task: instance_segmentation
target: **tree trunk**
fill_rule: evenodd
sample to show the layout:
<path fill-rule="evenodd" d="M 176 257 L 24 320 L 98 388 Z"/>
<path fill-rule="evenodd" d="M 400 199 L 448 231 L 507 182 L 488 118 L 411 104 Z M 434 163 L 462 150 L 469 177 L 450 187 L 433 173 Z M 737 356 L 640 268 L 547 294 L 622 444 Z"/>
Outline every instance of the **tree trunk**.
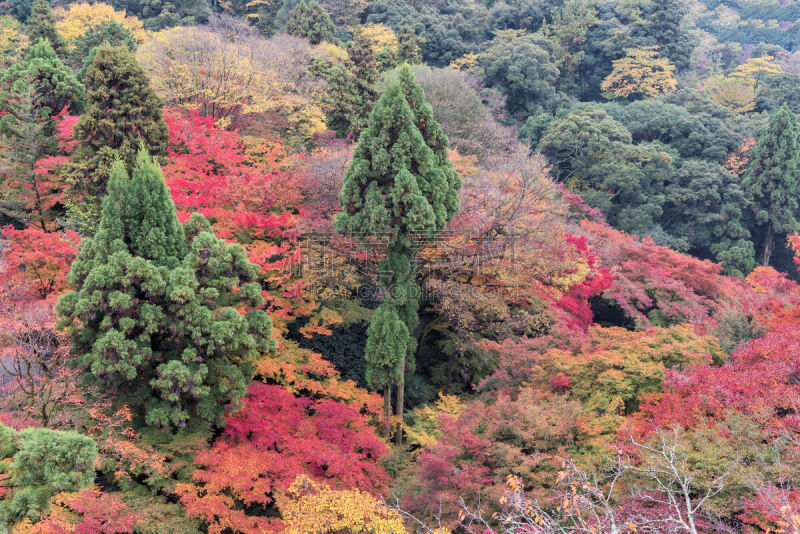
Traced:
<path fill-rule="evenodd" d="M 395 434 L 395 441 L 396 445 L 402 445 L 403 435 L 403 424 L 404 402 L 404 386 L 405 364 L 405 357 L 401 364 L 400 380 L 397 386 L 396 403 L 396 413 L 399 418 Z"/>
<path fill-rule="evenodd" d="M 385 429 L 384 427 L 385 436 L 388 440 L 391 434 L 391 385 L 385 387 L 384 394 L 384 408 L 386 420 Z"/>
<path fill-rule="evenodd" d="M 767 234 L 765 240 L 763 259 L 762 265 L 768 267 L 772 252 L 774 235 L 773 226 L 770 221 L 767 228 Z"/>

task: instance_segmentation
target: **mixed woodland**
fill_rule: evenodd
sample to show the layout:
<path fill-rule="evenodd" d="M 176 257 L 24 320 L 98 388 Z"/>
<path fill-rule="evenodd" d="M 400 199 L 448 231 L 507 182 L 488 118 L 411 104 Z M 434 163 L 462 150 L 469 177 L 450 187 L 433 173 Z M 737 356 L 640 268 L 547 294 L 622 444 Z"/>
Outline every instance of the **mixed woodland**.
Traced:
<path fill-rule="evenodd" d="M 0 533 L 587 534 L 800 532 L 800 26 L 800 3 L 790 0 L 299 0 L 4 0 L 0 13 Z"/>

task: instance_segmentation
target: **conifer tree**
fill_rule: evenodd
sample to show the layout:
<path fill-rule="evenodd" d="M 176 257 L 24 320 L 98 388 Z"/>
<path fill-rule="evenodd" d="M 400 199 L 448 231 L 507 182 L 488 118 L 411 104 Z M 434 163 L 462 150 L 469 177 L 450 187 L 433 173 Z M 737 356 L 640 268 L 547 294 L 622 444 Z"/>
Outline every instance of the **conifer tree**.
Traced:
<path fill-rule="evenodd" d="M 308 39 L 312 45 L 316 45 L 329 38 L 334 33 L 334 27 L 327 12 L 320 6 L 318 2 L 312 0 L 308 3 L 302 2 L 294 8 L 289 17 L 286 28 L 287 34 Z"/>
<path fill-rule="evenodd" d="M 47 39 L 51 45 L 56 54 L 60 55 L 65 51 L 66 47 L 65 42 L 58 32 L 55 25 L 55 18 L 51 8 L 49 0 L 34 0 L 31 7 L 30 15 L 27 20 L 27 34 L 31 43 L 37 43 L 42 39 Z"/>
<path fill-rule="evenodd" d="M 41 118 L 49 120 L 51 116 L 62 111 L 68 105 L 75 114 L 82 110 L 84 102 L 84 87 L 77 79 L 72 70 L 59 59 L 48 40 L 42 37 L 30 50 L 24 58 L 7 69 L 0 74 L 0 85 L 3 89 L 0 95 L 0 100 L 4 105 L 32 89 L 34 97 L 34 106 L 40 110 Z"/>
<path fill-rule="evenodd" d="M 242 307 L 255 308 L 264 305 L 257 279 L 258 268 L 249 262 L 242 247 L 217 240 L 208 222 L 197 213 L 181 227 L 158 164 L 142 150 L 129 180 L 124 164 L 118 160 L 113 166 L 99 228 L 94 238 L 85 239 L 67 280 L 76 290 L 63 296 L 56 308 L 71 336 L 74 365 L 83 372 L 87 383 L 100 384 L 133 409 L 145 425 L 164 428 L 181 428 L 189 424 L 221 424 L 226 409 L 243 397 L 254 372 L 254 362 L 261 352 L 274 350 L 269 317 L 261 310 L 252 310 L 243 315 L 236 311 Z"/>
<path fill-rule="evenodd" d="M 784 103 L 779 111 L 771 116 L 769 123 L 754 147 L 751 161 L 743 177 L 742 186 L 755 211 L 757 222 L 765 226 L 764 248 L 762 260 L 763 265 L 768 265 L 773 251 L 774 234 L 779 233 L 790 233 L 796 231 L 800 225 L 798 196 L 800 196 L 800 128 L 796 117 Z"/>
<path fill-rule="evenodd" d="M 384 296 L 369 326 L 365 355 L 367 362 L 367 379 L 370 387 L 384 390 L 385 407 L 388 416 L 392 386 L 397 386 L 397 413 L 402 416 L 405 367 L 412 367 L 416 344 L 413 334 L 418 322 L 419 289 L 415 281 L 416 236 L 431 236 L 442 229 L 458 208 L 457 198 L 458 180 L 449 163 L 443 164 L 427 143 L 417 124 L 417 112 L 422 117 L 431 111 L 425 100 L 415 101 L 413 111 L 405 96 L 406 92 L 416 98 L 423 95 L 419 87 L 404 87 L 404 83 L 416 86 L 409 77 L 390 85 L 371 113 L 367 128 L 362 133 L 339 195 L 342 210 L 334 220 L 336 231 L 359 237 L 387 237 L 386 257 L 380 264 L 380 283 Z M 431 123 L 425 125 L 426 132 L 433 138 L 438 127 L 430 116 Z M 402 435 L 399 428 L 395 437 L 400 442 Z"/>
<path fill-rule="evenodd" d="M 417 64 L 421 62 L 420 49 L 421 38 L 417 36 L 412 27 L 408 25 L 403 25 L 397 32 L 397 47 L 396 56 L 399 63 Z"/>
<path fill-rule="evenodd" d="M 318 59 L 311 66 L 312 73 L 324 77 L 331 89 L 322 98 L 328 106 L 328 126 L 341 136 L 352 134 L 357 136 L 365 126 L 370 112 L 375 104 L 378 95 L 374 86 L 379 76 L 378 66 L 370 40 L 361 33 L 357 33 L 348 49 L 348 58 L 343 62 L 332 64 Z"/>
<path fill-rule="evenodd" d="M 72 162 L 71 181 L 86 193 L 100 197 L 104 192 L 112 161 L 119 159 L 130 169 L 134 163 L 141 143 L 154 156 L 159 158 L 165 155 L 168 137 L 167 128 L 162 118 L 162 103 L 150 86 L 149 80 L 127 47 L 104 45 L 96 49 L 92 63 L 86 72 L 84 81 L 88 89 L 86 99 L 86 110 L 75 127 L 75 136 L 79 144 Z"/>

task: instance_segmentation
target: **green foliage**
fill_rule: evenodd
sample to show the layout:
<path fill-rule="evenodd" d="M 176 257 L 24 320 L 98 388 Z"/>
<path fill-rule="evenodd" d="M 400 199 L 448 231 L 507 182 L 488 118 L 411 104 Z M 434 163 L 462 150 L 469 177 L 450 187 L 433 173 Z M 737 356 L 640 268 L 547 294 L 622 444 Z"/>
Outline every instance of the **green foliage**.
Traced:
<path fill-rule="evenodd" d="M 342 211 L 333 219 L 336 231 L 358 237 L 375 236 L 389 239 L 385 259 L 381 262 L 379 283 L 385 294 L 368 328 L 365 355 L 367 362 L 366 378 L 371 387 L 389 389 L 395 384 L 402 384 L 408 359 L 409 368 L 413 368 L 413 356 L 417 344 L 413 334 L 418 323 L 419 289 L 415 282 L 416 268 L 413 262 L 417 249 L 411 242 L 412 235 L 430 235 L 442 230 L 458 209 L 458 191 L 460 181 L 447 157 L 447 138 L 433 116 L 433 112 L 407 66 L 402 69 L 396 82 L 391 83 L 371 113 L 368 126 L 361 135 L 339 195 Z M 402 386 L 398 392 L 398 412 L 402 413 Z"/>
<path fill-rule="evenodd" d="M 747 225 L 746 198 L 737 178 L 719 165 L 701 160 L 685 160 L 675 171 L 665 191 L 665 203 L 662 225 L 669 234 L 687 241 L 693 254 L 703 257 L 712 257 L 724 265 L 727 274 L 742 276 L 750 272 L 755 265 L 754 248 Z"/>
<path fill-rule="evenodd" d="M 556 53 L 553 42 L 539 34 L 517 36 L 509 40 L 502 37 L 496 38 L 488 48 L 479 56 L 478 63 L 483 70 L 486 84 L 497 89 L 506 95 L 508 112 L 520 119 L 544 111 L 553 112 L 560 107 L 565 107 L 566 98 L 557 92 L 556 85 L 560 72 L 555 63 Z"/>
<path fill-rule="evenodd" d="M 130 14 L 134 14 L 141 18 L 146 29 L 153 31 L 175 26 L 190 26 L 205 23 L 213 13 L 209 0 L 142 0 L 138 2 L 130 0 L 123 0 L 127 5 L 117 7 L 125 9 Z"/>
<path fill-rule="evenodd" d="M 768 77 L 760 84 L 756 98 L 756 104 L 757 110 L 765 110 L 771 112 L 775 112 L 785 103 L 789 106 L 790 110 L 796 114 L 800 112 L 800 77 L 796 74 L 780 74 L 780 75 Z"/>
<path fill-rule="evenodd" d="M 84 241 L 67 281 L 78 289 L 62 297 L 57 308 L 72 338 L 74 362 L 89 383 L 101 384 L 134 409 L 146 426 L 181 429 L 189 422 L 198 426 L 221 423 L 226 410 L 243 397 L 254 372 L 254 362 L 262 352 L 274 350 L 269 317 L 261 310 L 248 311 L 244 316 L 237 311 L 240 307 L 256 308 L 264 304 L 257 281 L 258 268 L 249 262 L 242 247 L 216 239 L 206 220 L 196 214 L 181 228 L 158 165 L 144 152 L 140 152 L 130 181 L 121 162 L 114 163 L 97 235 Z"/>
<path fill-rule="evenodd" d="M 26 517 L 35 521 L 48 511 L 50 498 L 60 492 L 76 491 L 90 486 L 95 479 L 94 465 L 98 452 L 95 442 L 90 438 L 73 431 L 57 431 L 41 428 L 26 428 L 12 438 L 13 430 L 3 426 L 2 431 L 5 453 L 12 450 L 10 446 L 6 447 L 7 442 L 15 439 L 17 448 L 8 470 L 8 485 L 13 488 L 11 496 L 0 503 L 0 518 L 6 522 L 19 520 Z"/>
<path fill-rule="evenodd" d="M 792 233 L 800 226 L 798 196 L 800 196 L 800 127 L 794 114 L 785 103 L 770 119 L 768 126 L 758 139 L 752 153 L 752 159 L 742 179 L 742 186 L 755 211 L 756 221 L 767 228 L 764 246 L 763 264 L 768 265 L 771 256 L 773 233 Z"/>
<path fill-rule="evenodd" d="M 101 45 L 97 50 L 91 65 L 86 72 L 84 80 L 88 88 L 86 99 L 86 110 L 75 127 L 74 134 L 79 143 L 73 159 L 70 178 L 79 190 L 97 196 L 103 195 L 112 162 L 118 157 L 129 169 L 133 166 L 141 143 L 154 156 L 161 157 L 166 154 L 167 128 L 162 118 L 161 101 L 151 89 L 148 78 L 126 46 Z"/>
<path fill-rule="evenodd" d="M 71 63 L 81 67 L 81 80 L 92 62 L 96 52 L 95 48 L 107 43 L 112 46 L 125 46 L 133 52 L 136 50 L 137 46 L 133 36 L 130 31 L 121 24 L 115 21 L 109 21 L 98 24 L 89 27 L 86 32 L 79 36 L 74 42 L 74 50 L 71 54 Z"/>
<path fill-rule="evenodd" d="M 592 105 L 579 105 L 563 118 L 553 121 L 540 141 L 539 150 L 553 162 L 553 173 L 558 180 L 563 181 L 569 189 L 580 194 L 588 204 L 600 208 L 612 225 L 629 232 L 643 234 L 648 232 L 661 216 L 664 199 L 663 187 L 670 175 L 672 158 L 660 145 L 654 144 L 633 145 L 630 133 L 602 109 Z"/>
<path fill-rule="evenodd" d="M 7 103 L 13 99 L 17 99 L 29 90 L 33 91 L 34 105 L 39 111 L 42 119 L 49 120 L 51 116 L 60 112 L 69 105 L 73 112 L 80 112 L 84 102 L 84 86 L 79 82 L 70 68 L 64 65 L 46 39 L 41 39 L 33 46 L 25 57 L 0 74 L 0 80 L 3 90 L 0 94 L 0 101 Z"/>
<path fill-rule="evenodd" d="M 321 60 L 317 60 L 311 64 L 311 72 L 325 79 L 329 88 L 321 98 L 328 108 L 328 126 L 343 138 L 349 134 L 358 135 L 366 125 L 370 112 L 376 101 L 378 96 L 374 86 L 379 76 L 378 67 L 371 44 L 367 38 L 359 33 L 349 45 L 347 59 L 343 62 L 331 63 Z"/>
<path fill-rule="evenodd" d="M 724 120 L 701 111 L 690 112 L 684 107 L 660 99 L 636 101 L 626 105 L 612 104 L 603 106 L 613 118 L 622 123 L 631 134 L 634 142 L 659 141 L 674 147 L 683 158 L 701 158 L 722 163 L 730 152 L 740 144 L 741 139 Z"/>
<path fill-rule="evenodd" d="M 317 45 L 324 40 L 328 40 L 334 31 L 334 27 L 326 11 L 315 1 L 313 0 L 309 3 L 302 2 L 293 9 L 287 22 L 286 30 L 289 35 L 308 39 L 313 45 Z"/>
<path fill-rule="evenodd" d="M 42 39 L 48 40 L 56 54 L 61 55 L 65 52 L 66 44 L 56 29 L 55 24 L 55 18 L 51 9 L 49 0 L 33 0 L 31 7 L 30 15 L 27 19 L 27 34 L 31 43 L 37 43 Z"/>

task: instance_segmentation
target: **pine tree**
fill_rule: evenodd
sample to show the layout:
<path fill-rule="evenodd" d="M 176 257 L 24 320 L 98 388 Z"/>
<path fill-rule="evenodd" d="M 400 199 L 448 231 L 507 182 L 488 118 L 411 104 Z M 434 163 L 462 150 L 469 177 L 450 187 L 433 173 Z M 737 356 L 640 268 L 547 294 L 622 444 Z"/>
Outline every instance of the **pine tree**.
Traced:
<path fill-rule="evenodd" d="M 88 199 L 100 199 L 104 193 L 112 162 L 119 158 L 130 169 L 133 165 L 141 143 L 153 155 L 159 158 L 165 156 L 168 138 L 166 126 L 162 118 L 162 103 L 150 86 L 148 78 L 127 47 L 104 45 L 96 49 L 93 61 L 85 75 L 85 84 L 89 89 L 86 96 L 86 110 L 75 127 L 74 132 L 78 145 L 69 169 L 68 178 L 78 192 Z M 92 211 L 90 205 L 73 208 L 77 211 Z"/>
<path fill-rule="evenodd" d="M 301 2 L 291 13 L 286 28 L 287 34 L 308 39 L 312 45 L 316 45 L 330 38 L 334 31 L 334 27 L 326 11 L 315 0 L 309 3 Z"/>
<path fill-rule="evenodd" d="M 16 99 L 30 89 L 34 91 L 34 105 L 40 110 L 41 118 L 49 120 L 51 116 L 60 112 L 69 105 L 73 113 L 78 113 L 82 110 L 84 102 L 84 87 L 77 79 L 72 70 L 60 60 L 47 39 L 40 39 L 30 50 L 24 58 L 7 69 L 0 74 L 0 86 L 4 87 L 0 95 L 0 101 L 6 106 L 10 100 Z"/>
<path fill-rule="evenodd" d="M 242 307 L 255 308 L 264 305 L 257 279 L 258 268 L 249 262 L 242 247 L 216 239 L 207 220 L 196 214 L 182 227 L 178 222 L 175 209 L 158 164 L 143 151 L 139 154 L 130 180 L 122 162 L 113 163 L 99 228 L 94 238 L 85 239 L 67 280 L 76 289 L 60 299 L 57 310 L 71 335 L 75 366 L 84 373 L 84 379 L 116 394 L 119 400 L 132 407 L 145 425 L 166 428 L 181 428 L 188 424 L 221 424 L 226 409 L 243 397 L 254 372 L 254 361 L 262 352 L 274 350 L 269 317 L 262 310 L 252 310 L 243 315 L 236 311 Z"/>
<path fill-rule="evenodd" d="M 772 254 L 775 233 L 790 233 L 796 231 L 800 225 L 798 218 L 800 187 L 800 128 L 796 117 L 784 103 L 779 111 L 771 116 L 769 123 L 754 147 L 751 161 L 743 177 L 742 186 L 754 208 L 757 222 L 765 226 L 763 265 L 768 265 Z"/>
<path fill-rule="evenodd" d="M 42 39 L 47 39 L 50 43 L 54 51 L 60 56 L 65 52 L 66 48 L 65 42 L 56 29 L 54 15 L 51 9 L 49 0 L 34 0 L 31 9 L 30 15 L 27 20 L 27 34 L 31 43 L 37 43 Z"/>
<path fill-rule="evenodd" d="M 383 390 L 388 416 L 392 386 L 397 386 L 398 414 L 402 415 L 405 366 L 412 366 L 417 344 L 413 334 L 418 322 L 419 289 L 415 281 L 416 236 L 431 236 L 442 229 L 458 208 L 457 197 L 458 180 L 451 177 L 452 165 L 441 163 L 417 126 L 417 112 L 422 117 L 429 113 L 431 122 L 425 125 L 425 131 L 434 139 L 438 127 L 420 89 L 411 79 L 391 83 L 371 113 L 367 128 L 362 133 L 339 195 L 342 210 L 334 220 L 336 231 L 358 237 L 388 237 L 385 259 L 380 264 L 380 284 L 384 293 L 384 300 L 379 306 L 369 327 L 365 356 L 367 363 L 367 381 L 372 388 Z M 407 91 L 413 98 L 422 97 L 422 106 L 415 100 L 413 110 L 404 96 Z M 402 435 L 399 428 L 395 438 L 400 442 Z M 446 149 L 446 138 L 442 146 Z"/>

